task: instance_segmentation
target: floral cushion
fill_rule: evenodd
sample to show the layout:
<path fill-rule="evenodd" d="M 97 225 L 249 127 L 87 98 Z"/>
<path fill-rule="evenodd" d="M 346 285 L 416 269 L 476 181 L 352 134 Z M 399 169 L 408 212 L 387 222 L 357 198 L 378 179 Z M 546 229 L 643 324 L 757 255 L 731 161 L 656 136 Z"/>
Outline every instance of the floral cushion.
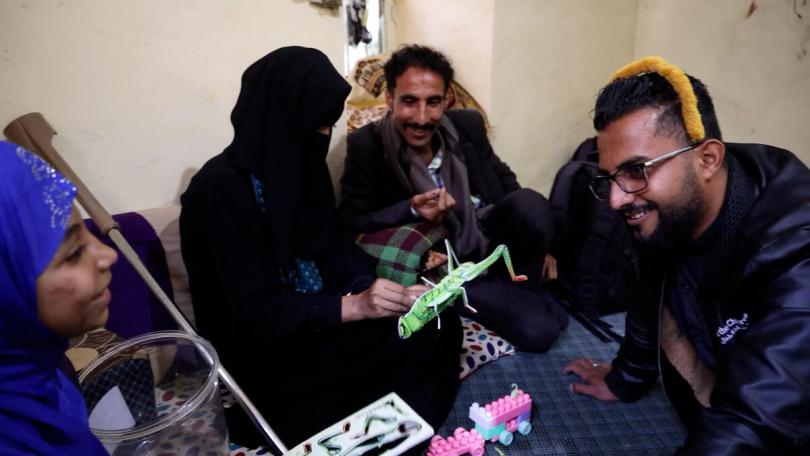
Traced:
<path fill-rule="evenodd" d="M 495 333 L 469 318 L 461 317 L 462 322 L 463 336 L 462 344 L 460 354 L 460 371 L 459 378 L 464 379 L 477 369 L 487 363 L 495 360 L 501 357 L 510 355 L 515 353 L 515 350 L 511 343 L 502 338 Z"/>

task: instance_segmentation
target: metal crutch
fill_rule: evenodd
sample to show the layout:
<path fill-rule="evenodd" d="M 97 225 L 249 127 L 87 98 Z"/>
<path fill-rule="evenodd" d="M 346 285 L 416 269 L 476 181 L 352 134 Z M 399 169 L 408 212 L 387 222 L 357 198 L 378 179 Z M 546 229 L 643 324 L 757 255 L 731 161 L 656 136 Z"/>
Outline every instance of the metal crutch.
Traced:
<path fill-rule="evenodd" d="M 146 268 L 128 242 L 120 232 L 120 227 L 94 196 L 51 144 L 52 138 L 56 133 L 41 113 L 33 112 L 19 117 L 11 122 L 4 130 L 5 136 L 12 141 L 36 153 L 74 183 L 78 190 L 78 200 L 102 232 L 110 238 L 136 270 L 154 294 L 168 311 L 183 331 L 196 335 L 196 332 L 176 306 L 171 301 Z M 288 451 L 282 442 L 243 391 L 224 367 L 220 365 L 217 372 L 224 385 L 229 389 L 265 439 L 282 454 Z"/>

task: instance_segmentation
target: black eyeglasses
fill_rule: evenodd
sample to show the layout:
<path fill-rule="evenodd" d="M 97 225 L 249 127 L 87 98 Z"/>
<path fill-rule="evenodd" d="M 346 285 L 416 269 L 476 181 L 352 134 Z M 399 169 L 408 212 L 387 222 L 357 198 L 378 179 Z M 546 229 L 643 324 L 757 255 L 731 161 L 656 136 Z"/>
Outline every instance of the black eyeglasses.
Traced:
<path fill-rule="evenodd" d="M 653 159 L 643 162 L 630 164 L 623 166 L 611 175 L 598 175 L 592 178 L 588 186 L 595 197 L 601 201 L 606 201 L 610 198 L 611 181 L 615 181 L 619 188 L 626 193 L 637 193 L 647 188 L 648 182 L 647 169 L 663 162 L 683 153 L 699 147 L 702 143 L 697 143 L 681 148 L 675 150 Z"/>

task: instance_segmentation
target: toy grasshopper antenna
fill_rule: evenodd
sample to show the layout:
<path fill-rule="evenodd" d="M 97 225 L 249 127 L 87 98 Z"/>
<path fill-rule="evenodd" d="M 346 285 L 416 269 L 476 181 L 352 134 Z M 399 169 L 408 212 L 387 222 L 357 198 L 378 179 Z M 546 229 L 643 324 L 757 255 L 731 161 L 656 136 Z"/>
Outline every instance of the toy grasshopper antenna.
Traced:
<path fill-rule="evenodd" d="M 450 244 L 449 240 L 445 239 L 445 244 L 448 257 L 448 274 L 452 272 L 459 264 L 459 262 Z M 455 261 L 455 266 L 454 264 Z"/>

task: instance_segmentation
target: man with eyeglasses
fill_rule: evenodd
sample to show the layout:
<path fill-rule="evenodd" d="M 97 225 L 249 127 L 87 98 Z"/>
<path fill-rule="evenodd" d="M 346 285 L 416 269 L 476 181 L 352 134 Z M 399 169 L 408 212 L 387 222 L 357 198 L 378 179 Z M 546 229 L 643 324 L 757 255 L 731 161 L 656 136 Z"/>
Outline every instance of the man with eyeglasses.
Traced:
<path fill-rule="evenodd" d="M 643 253 L 640 262 L 644 285 L 628 311 L 625 341 L 611 364 L 582 358 L 572 361 L 563 370 L 581 377 L 571 385 L 572 391 L 605 400 L 636 401 L 661 377 L 665 390 L 689 433 L 679 454 L 810 454 L 810 170 L 790 152 L 767 145 L 723 143 L 710 95 L 702 83 L 656 56 L 635 62 L 620 70 L 598 96 L 594 116 L 601 173 L 589 185 L 595 197 L 623 214 Z"/>

